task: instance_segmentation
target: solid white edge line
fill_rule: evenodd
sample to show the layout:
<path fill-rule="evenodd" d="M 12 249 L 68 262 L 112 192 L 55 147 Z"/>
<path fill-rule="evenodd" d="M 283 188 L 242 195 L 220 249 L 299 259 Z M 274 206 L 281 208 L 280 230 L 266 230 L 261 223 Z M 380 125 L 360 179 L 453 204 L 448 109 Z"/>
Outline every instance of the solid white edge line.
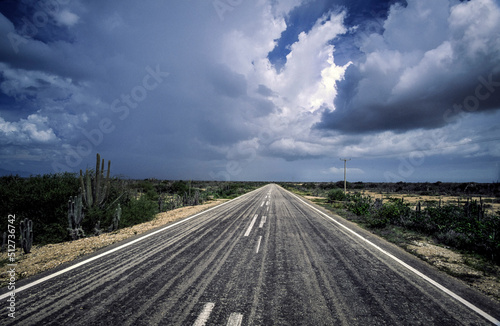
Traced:
<path fill-rule="evenodd" d="M 238 313 L 231 313 L 227 323 L 227 326 L 240 326 L 242 322 L 243 316 L 242 314 Z"/>
<path fill-rule="evenodd" d="M 258 217 L 258 213 L 257 215 L 256 213 L 251 222 L 251 223 L 246 231 L 244 235 L 244 237 L 247 237 L 250 233 Z"/>
<path fill-rule="evenodd" d="M 256 250 L 256 253 L 258 253 L 260 248 L 262 237 L 261 235 L 258 239 Z"/>
<path fill-rule="evenodd" d="M 288 192 L 294 196 L 300 201 L 311 208 L 332 221 L 336 224 L 349 232 L 384 254 L 409 270 L 431 284 L 466 306 L 480 315 L 494 324 L 500 326 L 500 321 L 495 318 L 461 297 L 434 280 L 412 267 L 383 249 L 378 246 L 372 242 L 366 239 L 359 234 L 334 219 L 330 216 L 313 206 L 303 200 L 293 193 Z"/>
<path fill-rule="evenodd" d="M 214 303 L 206 303 L 204 306 L 202 311 L 198 317 L 195 321 L 193 325 L 194 326 L 204 326 L 206 323 L 215 305 Z"/>
<path fill-rule="evenodd" d="M 206 213 L 215 209 L 242 198 L 262 188 L 262 187 L 223 203 L 191 216 L 167 226 L 163 228 L 126 243 L 122 245 L 95 256 L 59 271 L 44 277 L 20 287 L 15 289 L 14 291 L 10 291 L 0 296 L 0 300 L 4 299 L 12 295 L 12 293 L 17 293 L 39 284 L 60 275 L 84 265 L 97 259 L 101 258 L 114 252 L 120 250 L 154 235 L 158 233 L 162 232 L 175 226 L 181 224 L 198 216 Z"/>

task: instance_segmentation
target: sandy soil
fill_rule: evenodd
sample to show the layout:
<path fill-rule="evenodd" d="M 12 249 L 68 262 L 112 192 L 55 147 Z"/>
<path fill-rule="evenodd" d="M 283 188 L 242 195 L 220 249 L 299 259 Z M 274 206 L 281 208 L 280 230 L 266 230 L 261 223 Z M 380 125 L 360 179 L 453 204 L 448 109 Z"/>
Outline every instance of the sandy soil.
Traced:
<path fill-rule="evenodd" d="M 414 254 L 430 264 L 444 271 L 453 276 L 458 277 L 469 285 L 477 289 L 487 295 L 499 301 L 500 301 L 500 266 L 489 266 L 491 270 L 486 273 L 472 266 L 480 266 L 481 262 L 477 259 L 462 254 L 446 247 L 436 245 L 427 240 L 420 239 L 406 246 L 406 250 Z"/>
<path fill-rule="evenodd" d="M 89 237 L 73 241 L 42 246 L 36 246 L 32 248 L 31 253 L 25 254 L 18 249 L 15 256 L 17 266 L 15 267 L 17 280 L 28 277 L 53 268 L 82 256 L 92 253 L 99 249 L 141 233 L 143 233 L 174 221 L 197 213 L 227 201 L 228 200 L 215 200 L 202 205 L 185 207 L 162 213 L 157 214 L 152 221 L 126 228 L 121 229 L 110 233 L 105 233 L 99 236 Z M 0 253 L 0 287 L 4 287 L 8 282 L 9 277 L 8 272 L 11 267 L 7 266 L 8 262 L 8 252 Z"/>
<path fill-rule="evenodd" d="M 404 201 L 416 206 L 417 202 L 421 202 L 422 207 L 425 207 L 425 202 L 433 202 L 438 203 L 440 199 L 443 204 L 456 204 L 460 200 L 461 203 L 465 203 L 466 199 L 456 196 L 422 196 L 418 195 L 398 194 L 382 194 L 379 192 L 364 191 L 361 192 L 374 198 L 380 198 L 384 199 L 395 198 L 404 198 Z M 494 213 L 500 210 L 500 203 L 494 203 L 490 202 L 497 198 L 491 197 L 482 197 L 487 212 Z M 479 203 L 480 197 L 472 197 L 473 200 L 477 200 Z"/>

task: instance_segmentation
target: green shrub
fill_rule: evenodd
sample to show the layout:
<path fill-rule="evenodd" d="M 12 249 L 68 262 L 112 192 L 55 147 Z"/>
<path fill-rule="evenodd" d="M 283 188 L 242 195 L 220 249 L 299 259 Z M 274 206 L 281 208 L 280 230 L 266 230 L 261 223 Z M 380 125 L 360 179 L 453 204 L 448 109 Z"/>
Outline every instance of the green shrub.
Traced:
<path fill-rule="evenodd" d="M 404 203 L 402 200 L 390 198 L 389 202 L 383 204 L 381 208 L 375 214 L 380 218 L 387 221 L 389 223 L 397 225 L 401 224 L 401 220 L 406 216 L 410 215 L 411 211 L 408 203 Z"/>
<path fill-rule="evenodd" d="M 347 209 L 355 214 L 359 216 L 369 216 L 370 214 L 370 209 L 372 204 L 371 197 L 367 196 L 364 196 L 359 193 L 356 193 L 352 194 L 348 194 L 345 198 L 349 201 L 347 205 Z"/>
<path fill-rule="evenodd" d="M 119 224 L 120 227 L 127 227 L 146 222 L 152 220 L 155 216 L 158 210 L 157 203 L 154 202 L 147 199 L 146 196 L 142 196 L 138 199 L 133 199 L 129 200 L 127 204 L 122 207 L 122 215 L 121 220 Z"/>
<path fill-rule="evenodd" d="M 33 176 L 26 178 L 22 178 L 18 176 L 8 176 L 0 178 L 0 215 L 5 217 L 9 214 L 16 214 L 16 228 L 19 230 L 18 222 L 25 218 L 31 219 L 33 223 L 34 244 L 39 244 L 54 243 L 64 241 L 67 236 L 67 213 L 69 197 L 78 193 L 79 184 L 78 179 L 75 174 L 69 173 L 63 173 L 59 174 L 52 174 Z M 0 230 L 7 230 L 7 219 L 0 219 Z"/>
<path fill-rule="evenodd" d="M 337 189 L 332 189 L 328 191 L 327 196 L 327 200 L 330 204 L 331 203 L 335 201 L 344 201 L 346 198 L 346 196 L 343 190 L 336 188 Z"/>

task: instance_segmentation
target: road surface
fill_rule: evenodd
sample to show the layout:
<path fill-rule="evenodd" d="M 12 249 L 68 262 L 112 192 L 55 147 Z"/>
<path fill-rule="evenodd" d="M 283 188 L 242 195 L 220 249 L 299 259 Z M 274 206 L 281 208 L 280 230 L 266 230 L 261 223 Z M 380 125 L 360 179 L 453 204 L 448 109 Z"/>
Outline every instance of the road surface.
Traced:
<path fill-rule="evenodd" d="M 17 283 L 15 319 L 9 318 L 5 309 L 0 324 L 41 325 L 385 325 L 493 325 L 500 317 L 500 305 L 435 270 L 393 246 L 337 217 L 323 213 L 317 208 L 276 185 L 271 184 L 222 205 L 140 238 L 98 253 L 89 260 L 85 259 L 59 270 L 59 275 L 49 273 Z M 1 299 L 7 308 L 7 289 L 3 288 Z"/>

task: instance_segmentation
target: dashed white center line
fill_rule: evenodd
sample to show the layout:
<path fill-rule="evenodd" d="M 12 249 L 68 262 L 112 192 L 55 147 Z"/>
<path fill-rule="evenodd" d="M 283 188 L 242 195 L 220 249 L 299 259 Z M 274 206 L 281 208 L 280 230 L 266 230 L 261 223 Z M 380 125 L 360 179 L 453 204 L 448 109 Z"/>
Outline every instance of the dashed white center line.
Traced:
<path fill-rule="evenodd" d="M 194 326 L 204 326 L 208 319 L 215 305 L 214 303 L 206 303 L 202 311 L 198 317 L 193 325 Z"/>
<path fill-rule="evenodd" d="M 242 314 L 238 313 L 231 313 L 227 323 L 226 325 L 229 326 L 240 326 L 242 322 L 243 316 Z"/>
<path fill-rule="evenodd" d="M 259 214 L 255 214 L 254 218 L 252 219 L 251 223 L 245 233 L 244 236 L 247 237 L 250 233 L 257 219 L 258 215 Z"/>
<path fill-rule="evenodd" d="M 259 251 L 262 238 L 262 237 L 261 235 L 258 239 L 256 250 L 256 253 L 260 252 Z"/>
<path fill-rule="evenodd" d="M 265 203 L 265 199 L 260 206 L 262 207 Z"/>
<path fill-rule="evenodd" d="M 266 216 L 262 216 L 261 221 L 259 225 L 259 229 L 260 227 L 261 229 L 266 221 Z"/>

